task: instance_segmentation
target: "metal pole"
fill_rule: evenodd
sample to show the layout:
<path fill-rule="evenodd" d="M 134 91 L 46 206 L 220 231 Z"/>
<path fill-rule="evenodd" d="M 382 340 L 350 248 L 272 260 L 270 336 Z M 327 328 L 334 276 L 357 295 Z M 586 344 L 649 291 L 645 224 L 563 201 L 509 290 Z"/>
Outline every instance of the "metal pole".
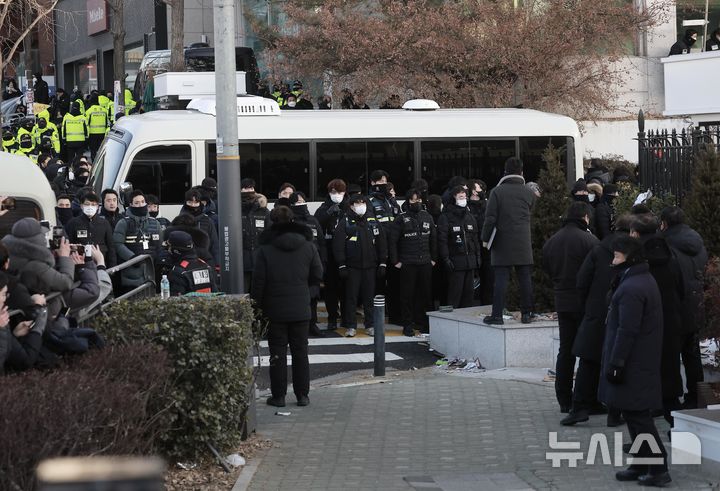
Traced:
<path fill-rule="evenodd" d="M 704 27 L 703 36 L 703 43 L 707 42 L 708 21 L 709 7 L 709 0 L 706 0 L 705 3 Z M 701 52 L 705 52 L 705 44 L 701 44 Z"/>
<path fill-rule="evenodd" d="M 385 297 L 382 295 L 376 295 L 374 298 L 374 376 L 385 376 L 385 335 L 384 331 L 385 303 Z"/>
<path fill-rule="evenodd" d="M 235 0 L 214 0 L 214 18 L 216 95 L 217 153 L 218 210 L 221 254 L 221 277 L 222 291 L 231 294 L 244 293 L 243 279 L 240 174 L 240 161 L 238 144 L 237 107 L 237 91 L 235 75 Z"/>

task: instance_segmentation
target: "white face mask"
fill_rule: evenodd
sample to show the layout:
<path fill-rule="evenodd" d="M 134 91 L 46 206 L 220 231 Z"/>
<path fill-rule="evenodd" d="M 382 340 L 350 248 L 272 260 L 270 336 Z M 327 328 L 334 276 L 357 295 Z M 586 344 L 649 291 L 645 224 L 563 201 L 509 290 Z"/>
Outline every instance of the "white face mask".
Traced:
<path fill-rule="evenodd" d="M 461 199 L 457 199 L 456 202 L 457 206 L 462 207 L 464 207 L 463 208 L 467 206 L 467 199 L 465 198 Z"/>
<path fill-rule="evenodd" d="M 591 202 L 595 201 L 596 195 L 591 193 L 591 194 L 588 195 L 588 199 L 590 203 Z"/>
<path fill-rule="evenodd" d="M 97 206 L 87 205 L 82 205 L 82 210 L 85 215 L 89 217 L 93 217 L 96 214 L 97 210 Z"/>
<path fill-rule="evenodd" d="M 329 195 L 332 202 L 338 204 L 342 202 L 344 197 L 344 193 L 333 193 Z"/>
<path fill-rule="evenodd" d="M 289 107 L 294 107 L 296 106 L 296 102 L 294 101 L 289 101 L 288 104 Z"/>
<path fill-rule="evenodd" d="M 353 207 L 353 209 L 358 216 L 364 216 L 367 210 L 367 209 L 366 205 L 362 204 L 363 205 L 357 205 Z"/>

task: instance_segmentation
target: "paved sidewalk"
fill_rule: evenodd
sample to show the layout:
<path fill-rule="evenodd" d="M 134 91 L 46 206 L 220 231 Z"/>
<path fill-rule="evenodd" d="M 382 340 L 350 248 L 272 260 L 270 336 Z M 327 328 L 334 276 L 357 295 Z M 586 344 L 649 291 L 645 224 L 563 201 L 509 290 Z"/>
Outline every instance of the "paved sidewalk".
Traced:
<path fill-rule="evenodd" d="M 588 490 L 640 489 L 636 483 L 619 483 L 613 478 L 617 468 L 606 465 L 587 465 L 583 459 L 576 468 L 553 468 L 545 453 L 549 451 L 548 432 L 558 431 L 558 441 L 579 441 L 586 459 L 590 437 L 593 432 L 606 433 L 612 454 L 613 430 L 605 427 L 605 416 L 593 416 L 589 422 L 573 427 L 562 427 L 552 384 L 541 382 L 541 372 L 533 382 L 514 380 L 511 372 L 501 372 L 480 374 L 448 374 L 441 370 L 431 369 L 388 374 L 385 384 L 368 377 L 357 377 L 314 388 L 310 393 L 311 405 L 302 409 L 294 405 L 294 397 L 290 392 L 287 407 L 279 410 L 291 412 L 290 416 L 275 415 L 277 408 L 267 407 L 262 399 L 258 405 L 258 433 L 276 442 L 260 462 L 248 490 L 389 490 L 447 491 L 544 490 Z M 673 482 L 669 489 L 720 490 L 720 476 L 715 484 L 691 474 L 691 467 L 671 467 Z M 669 428 L 661 418 L 655 420 L 663 436 Z M 534 377 L 534 372 L 526 371 L 519 376 Z"/>

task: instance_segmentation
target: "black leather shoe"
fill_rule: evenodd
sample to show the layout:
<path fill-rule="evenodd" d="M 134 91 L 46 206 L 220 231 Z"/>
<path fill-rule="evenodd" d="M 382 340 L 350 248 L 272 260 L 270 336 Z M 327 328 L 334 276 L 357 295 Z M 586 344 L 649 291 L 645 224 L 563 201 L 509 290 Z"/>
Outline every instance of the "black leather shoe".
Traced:
<path fill-rule="evenodd" d="M 489 325 L 504 325 L 504 321 L 502 317 L 488 316 L 487 316 L 483 318 L 483 323 Z"/>
<path fill-rule="evenodd" d="M 267 398 L 266 403 L 268 405 L 278 407 L 285 407 L 286 405 L 285 401 L 285 397 L 272 397 L 272 396 Z"/>
<path fill-rule="evenodd" d="M 560 422 L 561 425 L 566 426 L 572 426 L 578 423 L 587 421 L 589 420 L 589 416 L 587 412 L 583 410 L 576 412 L 572 411 L 564 418 Z"/>
<path fill-rule="evenodd" d="M 318 324 L 310 324 L 309 329 L 309 336 L 314 337 L 324 337 L 324 333 L 321 332 L 317 325 Z"/>
<path fill-rule="evenodd" d="M 607 427 L 616 427 L 621 426 L 625 424 L 625 420 L 619 415 L 613 414 L 608 414 L 607 419 Z"/>
<path fill-rule="evenodd" d="M 535 320 L 536 316 L 535 316 L 531 313 L 522 313 L 521 318 L 521 323 L 526 324 L 532 323 Z"/>
<path fill-rule="evenodd" d="M 664 472 L 659 474 L 647 474 L 643 475 L 638 478 L 638 484 L 645 486 L 662 487 L 671 482 L 672 480 L 668 472 Z"/>
<path fill-rule="evenodd" d="M 630 468 L 617 472 L 615 476 L 617 481 L 634 481 L 639 479 L 644 473 L 644 471 Z"/>
<path fill-rule="evenodd" d="M 310 403 L 308 396 L 298 396 L 297 399 L 297 406 L 308 406 Z"/>

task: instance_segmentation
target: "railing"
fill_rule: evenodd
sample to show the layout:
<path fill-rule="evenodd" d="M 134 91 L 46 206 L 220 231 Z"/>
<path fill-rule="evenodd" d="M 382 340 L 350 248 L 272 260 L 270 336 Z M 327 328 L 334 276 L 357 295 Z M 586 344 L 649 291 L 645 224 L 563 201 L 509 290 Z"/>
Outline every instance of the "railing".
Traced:
<path fill-rule="evenodd" d="M 691 189 L 695 158 L 698 152 L 705 144 L 712 144 L 716 149 L 720 148 L 720 128 L 716 126 L 708 128 L 696 127 L 691 129 L 671 130 L 644 131 L 644 118 L 641 110 L 639 117 L 639 127 L 638 140 L 640 184 L 643 189 L 651 189 L 655 195 L 664 196 L 672 194 L 680 207 Z"/>

